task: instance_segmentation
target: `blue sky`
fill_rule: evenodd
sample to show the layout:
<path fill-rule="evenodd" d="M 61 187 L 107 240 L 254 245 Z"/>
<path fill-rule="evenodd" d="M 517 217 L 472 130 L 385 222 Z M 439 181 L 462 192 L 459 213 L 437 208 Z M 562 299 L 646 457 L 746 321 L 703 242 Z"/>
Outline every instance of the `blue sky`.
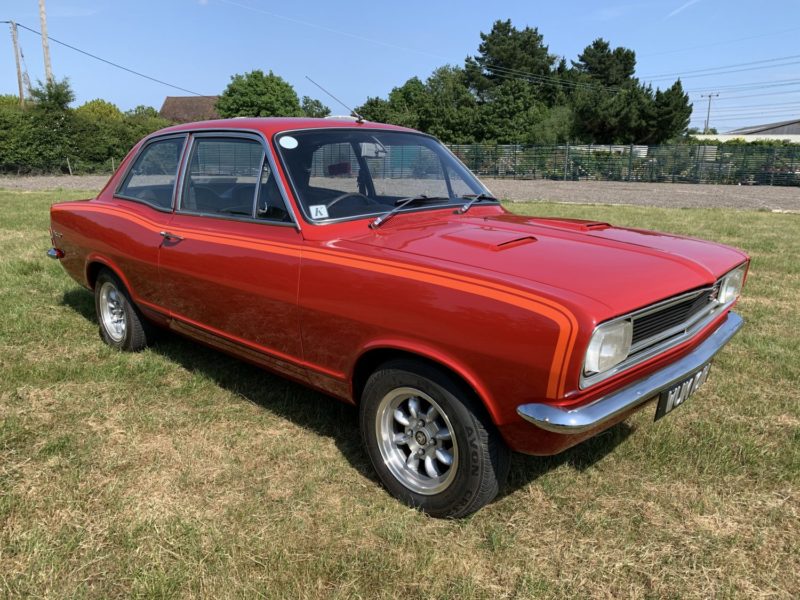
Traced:
<path fill-rule="evenodd" d="M 597 36 L 637 51 L 637 76 L 664 87 L 680 75 L 696 106 L 691 125 L 702 126 L 707 103 L 699 94 L 719 91 L 712 107 L 711 125 L 721 130 L 800 116 L 800 1 L 774 0 L 768 4 L 742 0 L 583 1 L 439 1 L 368 2 L 359 0 L 280 2 L 264 0 L 114 0 L 47 0 L 48 27 L 50 36 L 122 65 L 198 93 L 219 94 L 233 75 L 255 69 L 272 70 L 294 85 L 299 95 L 317 96 L 337 113 L 344 112 L 303 77 L 309 75 L 351 106 L 362 103 L 368 96 L 383 95 L 412 76 L 427 77 L 433 69 L 446 63 L 461 64 L 466 56 L 477 52 L 480 31 L 489 31 L 494 20 L 510 18 L 516 26 L 538 26 L 552 53 L 572 59 Z M 69 77 L 79 103 L 98 97 L 112 101 L 124 110 L 143 103 L 159 108 L 166 95 L 185 95 L 180 91 L 131 75 L 51 42 L 52 67 L 57 78 Z M 0 20 L 13 20 L 39 31 L 37 0 L 6 0 L 0 9 Z M 44 79 L 40 37 L 20 29 L 20 38 L 31 80 Z M 6 25 L 0 59 L 0 93 L 17 93 L 11 38 Z M 736 64 L 725 73 L 696 71 Z"/>

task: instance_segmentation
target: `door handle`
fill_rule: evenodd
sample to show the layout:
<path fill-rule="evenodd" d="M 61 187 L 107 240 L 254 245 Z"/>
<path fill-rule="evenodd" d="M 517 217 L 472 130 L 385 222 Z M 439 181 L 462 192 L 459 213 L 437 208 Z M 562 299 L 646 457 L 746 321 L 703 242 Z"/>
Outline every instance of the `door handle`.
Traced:
<path fill-rule="evenodd" d="M 166 240 L 173 241 L 180 241 L 184 239 L 183 237 L 176 235 L 166 231 L 160 231 L 159 234 L 160 235 Z"/>

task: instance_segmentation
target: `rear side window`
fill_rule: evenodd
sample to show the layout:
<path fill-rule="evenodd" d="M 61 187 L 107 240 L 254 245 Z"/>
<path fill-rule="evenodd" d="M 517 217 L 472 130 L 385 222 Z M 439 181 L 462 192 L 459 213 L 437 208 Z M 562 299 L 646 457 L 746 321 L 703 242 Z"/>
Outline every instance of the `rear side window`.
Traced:
<path fill-rule="evenodd" d="M 196 139 L 194 143 L 181 202 L 181 210 L 198 213 L 253 217 L 254 207 L 257 189 L 261 182 L 264 159 L 263 145 L 255 140 L 246 139 L 209 137 Z"/>
<path fill-rule="evenodd" d="M 156 141 L 146 146 L 144 150 L 140 153 L 118 192 L 120 196 L 143 201 L 156 207 L 164 209 L 170 209 L 172 205 L 172 197 L 181 155 L 185 139 L 181 137 Z"/>

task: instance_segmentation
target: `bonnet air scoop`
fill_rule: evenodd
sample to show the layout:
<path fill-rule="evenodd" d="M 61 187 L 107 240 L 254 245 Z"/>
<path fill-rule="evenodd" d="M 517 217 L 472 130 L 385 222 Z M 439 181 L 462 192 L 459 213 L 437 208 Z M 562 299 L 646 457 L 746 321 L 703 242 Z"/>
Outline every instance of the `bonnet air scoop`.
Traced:
<path fill-rule="evenodd" d="M 577 219 L 537 217 L 528 219 L 529 223 L 573 231 L 592 231 L 608 229 L 612 226 L 605 222 Z"/>
<path fill-rule="evenodd" d="M 457 242 L 471 246 L 496 251 L 504 250 L 527 244 L 533 243 L 537 241 L 534 236 L 487 227 L 479 227 L 459 230 L 454 232 L 442 235 L 442 238 L 451 241 Z"/>

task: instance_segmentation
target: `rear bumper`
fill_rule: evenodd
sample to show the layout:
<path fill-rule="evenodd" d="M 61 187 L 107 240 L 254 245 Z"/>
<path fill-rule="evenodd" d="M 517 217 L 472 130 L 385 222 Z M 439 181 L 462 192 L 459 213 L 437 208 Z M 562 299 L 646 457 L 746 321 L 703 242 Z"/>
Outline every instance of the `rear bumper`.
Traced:
<path fill-rule="evenodd" d="M 622 414 L 628 413 L 660 392 L 679 382 L 713 358 L 737 332 L 743 326 L 743 320 L 738 314 L 730 312 L 727 317 L 712 334 L 687 355 L 657 371 L 635 382 L 620 390 L 612 392 L 588 404 L 576 408 L 568 409 L 541 403 L 524 404 L 517 407 L 517 412 L 523 419 L 547 431 L 562 434 L 579 434 L 590 430 L 601 429 L 605 423 L 610 424 Z"/>

